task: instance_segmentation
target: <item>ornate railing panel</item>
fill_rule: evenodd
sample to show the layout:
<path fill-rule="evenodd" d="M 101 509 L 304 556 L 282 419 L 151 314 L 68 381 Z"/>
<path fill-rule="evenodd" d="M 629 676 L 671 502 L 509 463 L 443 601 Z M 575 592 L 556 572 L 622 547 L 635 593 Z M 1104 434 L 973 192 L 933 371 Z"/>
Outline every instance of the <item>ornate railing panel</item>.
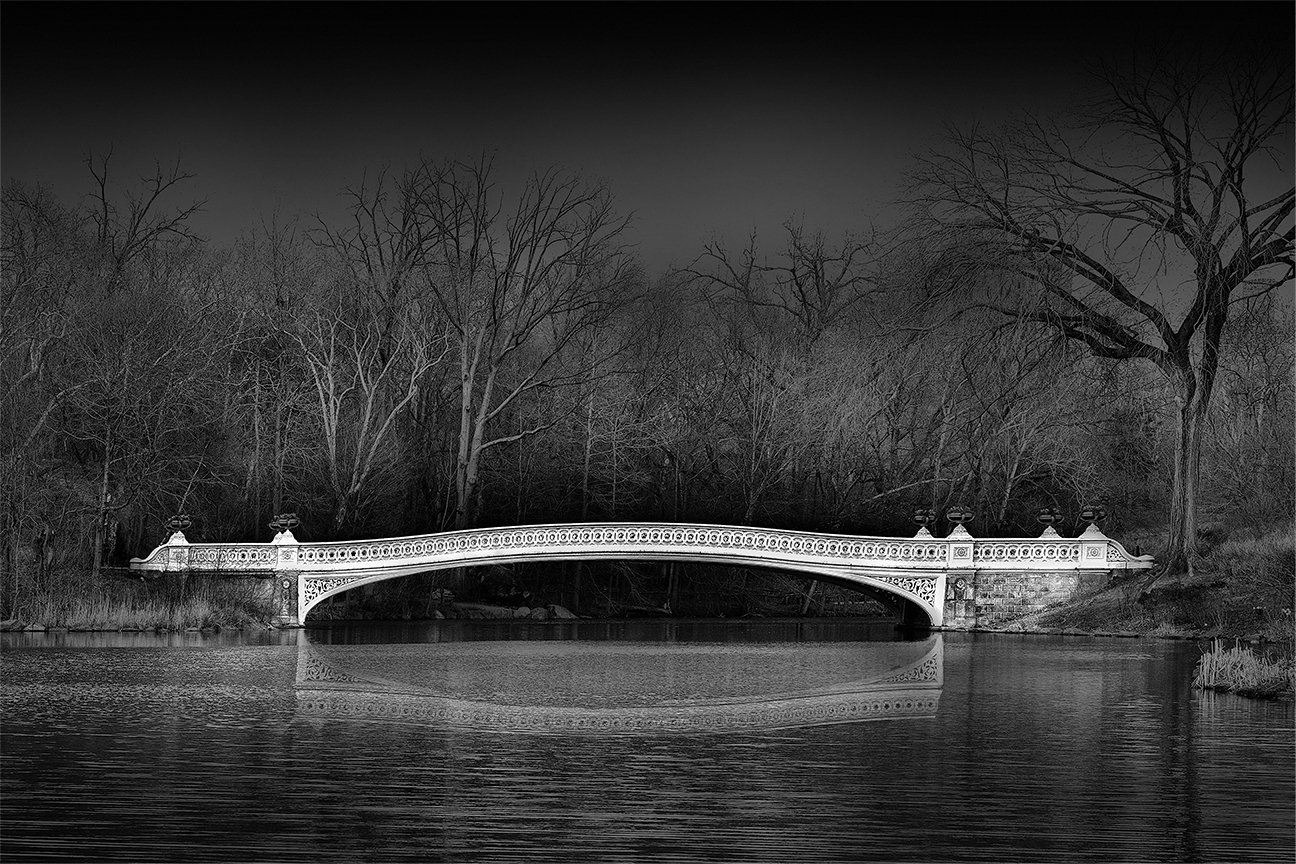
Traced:
<path fill-rule="evenodd" d="M 377 541 L 301 544 L 299 554 L 303 569 L 365 569 L 393 561 L 468 560 L 518 554 L 549 558 L 559 554 L 636 554 L 659 555 L 677 553 L 720 555 L 731 552 L 742 558 L 848 565 L 866 562 L 938 570 L 947 566 L 947 544 L 941 540 L 855 537 L 767 529 L 698 525 L 606 523 L 585 525 L 554 525 L 480 529 Z"/>
<path fill-rule="evenodd" d="M 131 570 L 190 570 L 194 571 L 272 573 L 277 569 L 277 546 L 269 544 L 187 544 L 173 545 L 169 543 L 158 547 L 145 559 L 132 559 Z"/>
<path fill-rule="evenodd" d="M 1026 563 L 1031 564 L 1040 562 L 1072 564 L 1080 559 L 1080 544 L 1074 541 L 1040 540 L 1015 540 L 1007 541 L 981 540 L 974 542 L 974 561 L 983 565 L 994 565 L 1002 563 Z"/>

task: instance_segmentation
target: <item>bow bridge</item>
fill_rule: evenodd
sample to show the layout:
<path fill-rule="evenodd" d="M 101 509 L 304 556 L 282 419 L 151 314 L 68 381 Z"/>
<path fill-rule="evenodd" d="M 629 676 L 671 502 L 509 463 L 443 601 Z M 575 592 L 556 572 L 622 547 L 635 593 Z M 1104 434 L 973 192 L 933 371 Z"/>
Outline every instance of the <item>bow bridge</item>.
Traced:
<path fill-rule="evenodd" d="M 901 601 L 902 620 L 934 626 L 983 626 L 1016 617 L 1065 598 L 1084 585 L 1106 580 L 1111 571 L 1151 568 L 1151 556 L 1134 556 L 1092 525 L 1077 538 L 1063 538 L 1049 527 L 1040 538 L 975 539 L 960 524 L 948 537 L 936 538 L 923 529 L 913 538 L 872 537 L 733 526 L 666 523 L 586 523 L 488 528 L 365 541 L 299 543 L 288 529 L 280 532 L 269 544 L 190 544 L 179 530 L 147 557 L 130 561 L 132 570 L 171 572 L 205 571 L 273 578 L 277 624 L 301 627 L 310 610 L 328 597 L 361 585 L 402 576 L 458 567 L 545 561 L 612 560 L 703 562 L 784 570 L 840 583 Z"/>

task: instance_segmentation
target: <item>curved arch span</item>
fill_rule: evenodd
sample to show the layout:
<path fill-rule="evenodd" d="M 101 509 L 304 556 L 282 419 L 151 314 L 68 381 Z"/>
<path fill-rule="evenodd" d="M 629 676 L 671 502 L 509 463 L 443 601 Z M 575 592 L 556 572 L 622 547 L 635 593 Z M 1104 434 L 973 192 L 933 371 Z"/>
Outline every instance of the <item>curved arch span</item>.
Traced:
<path fill-rule="evenodd" d="M 352 571 L 342 575 L 330 573 L 313 574 L 303 573 L 299 614 L 303 622 L 311 610 L 327 599 L 361 586 L 403 577 L 455 568 L 543 562 L 558 562 L 579 560 L 624 561 L 669 561 L 681 563 L 703 563 L 779 571 L 798 574 L 854 589 L 871 596 L 882 594 L 897 601 L 896 610 L 903 624 L 938 625 L 936 597 L 943 597 L 944 574 L 918 575 L 902 571 L 871 574 L 840 567 L 807 563 L 790 563 L 721 552 L 681 554 L 654 552 L 627 553 L 607 550 L 574 554 L 557 552 L 551 554 L 519 553 L 391 566 L 380 570 Z"/>

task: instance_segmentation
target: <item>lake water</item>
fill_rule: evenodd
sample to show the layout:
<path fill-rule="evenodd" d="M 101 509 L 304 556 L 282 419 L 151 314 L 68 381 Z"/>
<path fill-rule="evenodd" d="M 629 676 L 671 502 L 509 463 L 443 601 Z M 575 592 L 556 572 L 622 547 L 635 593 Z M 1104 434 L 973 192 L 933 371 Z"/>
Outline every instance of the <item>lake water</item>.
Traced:
<path fill-rule="evenodd" d="M 444 622 L 248 634 L 4 634 L 0 740 L 0 859 L 112 861 L 1037 861 L 1291 861 L 1294 855 L 1293 705 L 1196 694 L 1189 687 L 1197 646 L 1175 641 L 946 633 L 899 639 L 889 626 L 839 622 Z"/>

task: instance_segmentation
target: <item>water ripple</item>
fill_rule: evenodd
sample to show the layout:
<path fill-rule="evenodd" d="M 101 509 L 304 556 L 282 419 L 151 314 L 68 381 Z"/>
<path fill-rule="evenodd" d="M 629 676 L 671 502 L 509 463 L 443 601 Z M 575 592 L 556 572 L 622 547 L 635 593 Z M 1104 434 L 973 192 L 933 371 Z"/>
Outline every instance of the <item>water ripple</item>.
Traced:
<path fill-rule="evenodd" d="M 1186 687 L 1195 650 L 1179 643 L 947 636 L 939 711 L 930 720 L 668 735 L 481 734 L 472 729 L 433 724 L 389 724 L 299 713 L 297 700 L 298 648 L 275 644 L 100 647 L 11 647 L 3 654 L 0 742 L 0 856 L 5 861 L 712 861 L 1291 861 L 1293 849 L 1292 706 L 1226 697 L 1200 697 Z M 750 696 L 753 669 L 770 668 L 772 685 L 821 646 L 788 644 L 785 633 L 766 645 L 715 639 L 681 662 L 693 677 L 676 688 L 659 674 L 666 651 L 617 650 L 619 672 L 592 662 L 587 672 L 652 683 L 651 699 L 692 699 L 709 690 Z M 435 682 L 461 676 L 467 694 L 516 692 L 516 682 L 482 665 L 490 656 L 514 658 L 513 670 L 531 672 L 577 648 L 514 641 L 485 643 L 474 653 L 450 641 Z M 584 695 L 609 700 L 616 681 L 592 679 L 582 687 L 521 676 L 538 705 Z M 389 672 L 407 674 L 412 648 L 396 646 Z M 842 676 L 817 670 L 800 683 L 810 687 Z"/>

